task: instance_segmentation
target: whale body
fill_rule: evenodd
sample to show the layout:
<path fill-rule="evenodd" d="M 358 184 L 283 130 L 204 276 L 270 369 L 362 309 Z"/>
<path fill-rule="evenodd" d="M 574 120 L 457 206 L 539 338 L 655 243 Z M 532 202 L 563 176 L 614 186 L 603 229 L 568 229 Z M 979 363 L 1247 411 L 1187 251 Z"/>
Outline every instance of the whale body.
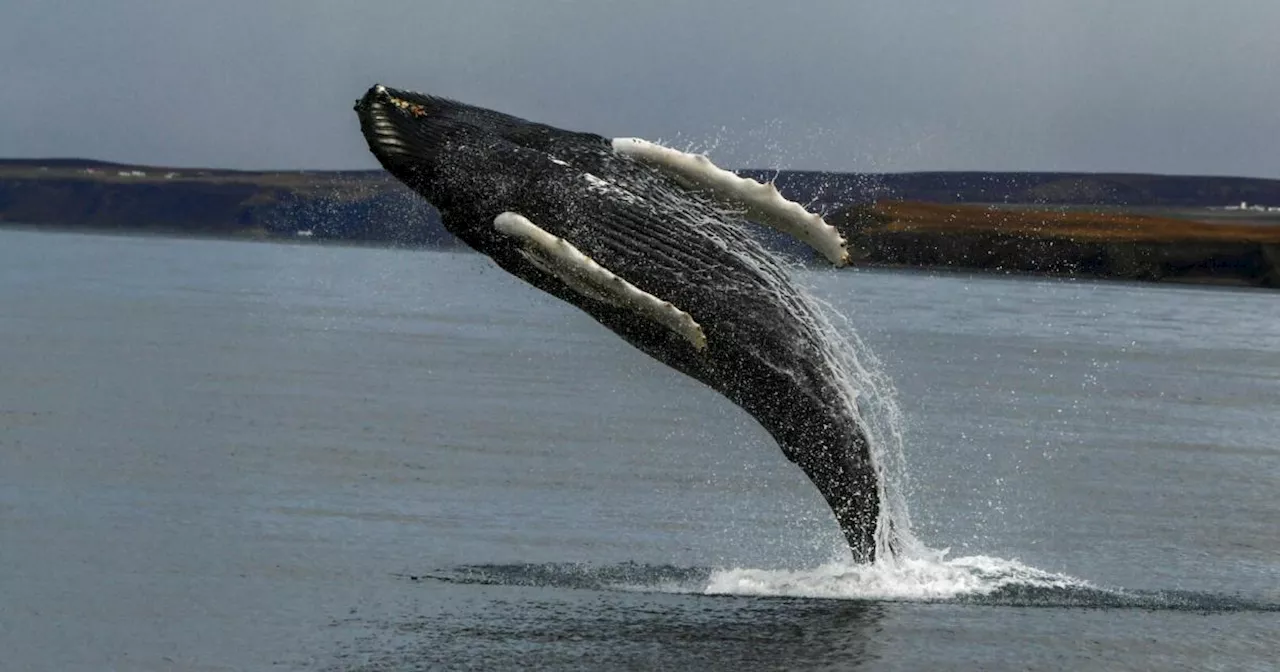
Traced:
<path fill-rule="evenodd" d="M 450 233 L 520 279 L 575 306 L 648 355 L 714 389 L 753 416 L 777 442 L 786 457 L 801 468 L 831 507 L 856 562 L 874 562 L 882 494 L 876 467 L 855 406 L 842 397 L 838 372 L 824 349 L 813 306 L 794 285 L 783 266 L 750 235 L 746 218 L 772 225 L 804 240 L 834 263 L 843 264 L 849 256 L 842 238 L 819 217 L 780 197 L 775 189 L 718 169 L 706 159 L 635 139 L 617 139 L 560 129 L 444 98 L 378 86 L 371 88 L 354 106 L 370 149 L 385 169 L 436 207 Z"/>

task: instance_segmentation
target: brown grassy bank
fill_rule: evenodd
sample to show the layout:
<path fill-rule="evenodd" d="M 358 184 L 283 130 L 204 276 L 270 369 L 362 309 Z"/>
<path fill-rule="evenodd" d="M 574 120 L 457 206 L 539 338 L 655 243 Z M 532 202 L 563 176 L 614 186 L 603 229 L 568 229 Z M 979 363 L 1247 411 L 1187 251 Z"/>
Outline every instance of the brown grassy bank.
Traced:
<path fill-rule="evenodd" d="M 895 201 L 885 201 L 839 210 L 827 219 L 844 231 L 853 245 L 865 253 L 867 263 L 949 268 L 1010 273 L 1016 272 L 1158 281 L 1201 282 L 1280 287 L 1280 226 L 1241 222 L 1208 223 L 1191 219 L 1139 215 L 1130 213 L 1021 209 Z"/>

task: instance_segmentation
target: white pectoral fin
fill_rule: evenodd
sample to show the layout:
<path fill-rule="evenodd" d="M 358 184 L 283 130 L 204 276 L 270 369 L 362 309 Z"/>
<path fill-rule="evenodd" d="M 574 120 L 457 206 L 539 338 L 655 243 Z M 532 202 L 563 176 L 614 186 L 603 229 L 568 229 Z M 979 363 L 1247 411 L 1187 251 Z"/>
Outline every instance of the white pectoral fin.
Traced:
<path fill-rule="evenodd" d="M 710 192 L 717 200 L 744 209 L 748 218 L 767 225 L 802 241 L 817 251 L 838 267 L 848 263 L 849 259 L 845 240 L 834 227 L 826 223 L 822 217 L 783 197 L 773 184 L 764 184 L 720 168 L 704 155 L 686 153 L 638 138 L 616 138 L 611 141 L 613 149 L 674 176 L 685 183 Z"/>
<path fill-rule="evenodd" d="M 527 245 L 521 252 L 538 268 L 555 276 L 575 291 L 591 298 L 629 309 L 669 329 L 687 340 L 698 350 L 706 348 L 706 337 L 700 325 L 687 313 L 670 303 L 640 289 L 598 264 L 567 241 L 540 228 L 522 215 L 512 212 L 505 212 L 495 217 L 494 226 L 498 231 L 524 241 Z"/>

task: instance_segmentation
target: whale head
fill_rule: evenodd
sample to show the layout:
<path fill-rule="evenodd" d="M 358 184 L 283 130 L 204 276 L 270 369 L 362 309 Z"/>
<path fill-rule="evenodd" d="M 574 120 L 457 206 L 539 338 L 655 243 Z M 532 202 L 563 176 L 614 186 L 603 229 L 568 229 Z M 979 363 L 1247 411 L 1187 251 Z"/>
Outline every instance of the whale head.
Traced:
<path fill-rule="evenodd" d="M 492 256 L 512 246 L 512 238 L 497 235 L 492 224 L 497 215 L 524 201 L 531 179 L 552 167 L 568 167 L 566 160 L 588 166 L 616 159 L 608 139 L 596 135 L 565 130 L 442 97 L 374 85 L 355 103 L 355 110 L 370 150 L 390 174 L 425 198 L 441 212 L 446 229 L 475 249 Z"/>
<path fill-rule="evenodd" d="M 510 206 L 526 183 L 530 165 L 538 156 L 504 136 L 504 131 L 515 124 L 508 116 L 443 98 L 374 85 L 354 105 L 364 136 L 373 155 L 392 176 L 418 193 L 441 212 L 446 229 L 472 247 L 489 255 L 512 243 L 495 233 L 491 222 Z"/>
<path fill-rule="evenodd" d="M 447 207 L 450 200 L 473 202 L 480 186 L 476 180 L 482 159 L 474 157 L 492 140 L 492 133 L 458 118 L 456 107 L 450 101 L 376 85 L 357 101 L 355 107 L 363 134 L 373 155 L 387 171 L 438 207 Z"/>

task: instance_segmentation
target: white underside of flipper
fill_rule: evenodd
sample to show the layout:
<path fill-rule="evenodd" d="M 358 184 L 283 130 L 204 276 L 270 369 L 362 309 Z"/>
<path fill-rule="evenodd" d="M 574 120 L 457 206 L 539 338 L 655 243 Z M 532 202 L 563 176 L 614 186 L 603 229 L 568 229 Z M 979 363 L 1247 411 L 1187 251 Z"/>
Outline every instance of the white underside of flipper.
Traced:
<path fill-rule="evenodd" d="M 699 351 L 706 347 L 706 337 L 700 325 L 687 313 L 670 303 L 640 289 L 598 264 L 567 241 L 540 228 L 522 215 L 512 212 L 505 212 L 495 217 L 494 226 L 500 232 L 523 240 L 528 245 L 520 252 L 535 266 L 559 279 L 573 290 L 591 298 L 631 310 L 660 324 L 686 339 Z"/>
<path fill-rule="evenodd" d="M 707 190 L 718 200 L 744 209 L 747 217 L 799 239 L 817 251 L 838 267 L 845 265 L 849 259 L 845 240 L 834 227 L 826 223 L 821 216 L 808 211 L 802 206 L 781 196 L 774 184 L 764 184 L 720 168 L 704 155 L 686 153 L 638 138 L 616 138 L 611 141 L 614 150 L 673 175 L 689 186 Z"/>

